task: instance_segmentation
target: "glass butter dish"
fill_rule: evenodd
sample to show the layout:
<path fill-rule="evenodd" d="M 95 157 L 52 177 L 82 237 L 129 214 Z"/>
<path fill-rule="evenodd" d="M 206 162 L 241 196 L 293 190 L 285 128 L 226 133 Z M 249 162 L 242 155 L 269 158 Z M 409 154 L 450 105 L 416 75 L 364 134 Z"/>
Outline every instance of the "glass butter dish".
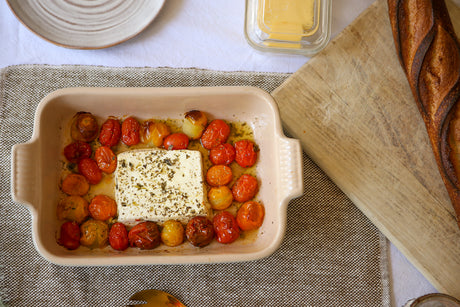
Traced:
<path fill-rule="evenodd" d="M 285 53 L 299 54 L 310 56 L 318 52 L 324 48 L 330 40 L 331 24 L 331 0 L 246 0 L 245 33 L 246 38 L 251 46 L 258 50 L 265 51 Z"/>

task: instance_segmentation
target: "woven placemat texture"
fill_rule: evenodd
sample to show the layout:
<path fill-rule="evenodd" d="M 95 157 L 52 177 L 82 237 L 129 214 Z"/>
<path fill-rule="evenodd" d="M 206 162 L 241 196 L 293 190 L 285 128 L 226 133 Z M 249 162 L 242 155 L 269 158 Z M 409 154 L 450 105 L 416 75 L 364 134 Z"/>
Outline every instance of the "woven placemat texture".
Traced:
<path fill-rule="evenodd" d="M 0 119 L 0 252 L 0 299 L 8 306 L 124 306 L 132 294 L 143 289 L 162 289 L 176 296 L 189 306 L 389 306 L 389 282 L 387 262 L 387 240 L 321 170 L 304 153 L 304 196 L 289 202 L 287 218 L 287 231 L 282 245 L 272 256 L 256 261 L 241 263 L 198 265 L 91 267 L 62 267 L 50 263 L 40 256 L 34 248 L 31 236 L 31 215 L 27 208 L 12 201 L 10 191 L 10 162 L 11 148 L 14 144 L 25 142 L 32 136 L 35 109 L 40 100 L 49 93 L 60 88 L 85 86 L 96 87 L 152 87 L 242 85 L 255 86 L 271 92 L 290 75 L 274 73 L 226 72 L 191 69 L 151 68 L 116 68 L 85 66 L 58 66 L 23 65 L 4 68 L 1 72 L 0 87 L 1 94 Z"/>

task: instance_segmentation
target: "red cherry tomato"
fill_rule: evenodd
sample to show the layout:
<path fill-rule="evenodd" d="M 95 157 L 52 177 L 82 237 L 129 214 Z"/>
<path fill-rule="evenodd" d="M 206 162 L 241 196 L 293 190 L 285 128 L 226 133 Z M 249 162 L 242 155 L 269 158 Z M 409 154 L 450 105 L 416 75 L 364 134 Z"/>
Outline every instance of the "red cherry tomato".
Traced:
<path fill-rule="evenodd" d="M 117 205 L 115 201 L 108 196 L 104 195 L 96 195 L 91 201 L 88 208 L 90 215 L 96 220 L 105 221 L 116 216 L 117 212 Z"/>
<path fill-rule="evenodd" d="M 231 144 L 227 143 L 223 144 L 222 144 L 215 147 L 210 150 L 210 155 L 209 155 L 211 163 L 215 165 L 228 165 L 232 163 L 234 161 L 235 157 L 235 149 Z"/>
<path fill-rule="evenodd" d="M 117 164 L 117 157 L 110 148 L 111 147 L 101 146 L 96 150 L 95 155 L 95 159 L 100 170 L 106 173 L 112 173 L 116 170 Z"/>
<path fill-rule="evenodd" d="M 90 158 L 86 158 L 79 161 L 78 166 L 79 173 L 83 175 L 88 181 L 89 183 L 94 185 L 99 183 L 102 179 L 102 172 L 99 168 L 97 164 L 97 162 Z"/>
<path fill-rule="evenodd" d="M 70 221 L 61 225 L 60 236 L 58 242 L 61 245 L 70 250 L 73 250 L 78 248 L 80 244 L 80 227 L 78 223 L 74 221 L 70 222 Z"/>
<path fill-rule="evenodd" d="M 251 230 L 259 228 L 262 224 L 264 219 L 264 213 L 265 215 L 264 207 L 260 203 L 253 201 L 248 201 L 241 206 L 237 213 L 236 220 L 240 229 L 245 230 Z"/>
<path fill-rule="evenodd" d="M 222 120 L 216 119 L 211 122 L 206 128 L 201 137 L 201 142 L 204 148 L 211 149 L 226 142 L 230 134 L 230 129 L 229 125 Z"/>
<path fill-rule="evenodd" d="M 234 143 L 236 154 L 235 159 L 238 164 L 242 167 L 249 167 L 254 165 L 257 159 L 257 148 L 253 142 L 248 140 L 241 140 Z"/>
<path fill-rule="evenodd" d="M 239 202 L 245 202 L 253 198 L 256 194 L 258 190 L 258 183 L 256 178 L 248 174 L 244 174 L 239 178 L 238 178 L 232 188 L 232 193 L 235 200 Z"/>
<path fill-rule="evenodd" d="M 109 243 L 110 245 L 113 249 L 122 251 L 128 248 L 129 244 L 128 235 L 128 233 L 124 224 L 117 222 L 117 223 L 113 224 L 110 230 L 109 235 Z"/>
<path fill-rule="evenodd" d="M 160 244 L 161 237 L 160 232 L 156 223 L 150 221 L 146 221 L 136 225 L 129 231 L 128 236 L 129 242 L 131 247 L 137 247 L 141 249 L 152 249 L 156 247 Z"/>
<path fill-rule="evenodd" d="M 216 234 L 217 242 L 226 244 L 234 242 L 238 238 L 240 232 L 236 220 L 230 212 L 223 211 L 214 216 L 213 223 L 214 230 Z"/>
<path fill-rule="evenodd" d="M 214 233 L 213 224 L 207 217 L 201 216 L 196 216 L 189 221 L 186 226 L 186 231 L 185 229 L 186 236 L 192 245 L 199 247 L 203 247 L 211 243 L 214 237 Z"/>
<path fill-rule="evenodd" d="M 168 135 L 164 140 L 163 146 L 165 149 L 172 150 L 176 150 L 185 149 L 187 148 L 189 144 L 189 140 L 188 136 L 183 133 L 175 133 Z"/>
<path fill-rule="evenodd" d="M 77 163 L 82 159 L 91 157 L 92 151 L 91 147 L 88 143 L 81 141 L 77 141 L 67 145 L 64 149 L 64 154 L 67 160 L 72 163 Z"/>
<path fill-rule="evenodd" d="M 121 136 L 121 126 L 118 120 L 110 118 L 109 118 L 102 124 L 101 129 L 99 136 L 99 142 L 104 146 L 111 147 L 117 145 Z"/>
<path fill-rule="evenodd" d="M 140 140 L 139 129 L 140 131 L 140 125 L 138 121 L 132 117 L 129 117 L 123 121 L 122 126 L 122 142 L 127 145 L 132 146 L 138 144 Z"/>

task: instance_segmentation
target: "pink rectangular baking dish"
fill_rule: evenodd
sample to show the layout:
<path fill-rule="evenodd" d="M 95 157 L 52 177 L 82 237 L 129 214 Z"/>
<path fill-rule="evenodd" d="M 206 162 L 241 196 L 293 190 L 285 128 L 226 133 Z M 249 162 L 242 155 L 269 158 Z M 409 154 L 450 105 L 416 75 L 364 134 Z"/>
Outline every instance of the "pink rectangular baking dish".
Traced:
<path fill-rule="evenodd" d="M 36 111 L 32 138 L 26 143 L 15 145 L 12 150 L 12 195 L 14 201 L 25 205 L 31 210 L 33 222 L 32 230 L 35 247 L 44 258 L 56 264 L 63 265 L 82 266 L 211 263 L 246 261 L 262 258 L 271 255 L 281 244 L 286 228 L 286 213 L 289 200 L 302 194 L 303 190 L 302 165 L 302 153 L 299 141 L 284 136 L 281 125 L 276 103 L 270 95 L 264 91 L 253 87 L 215 87 L 202 88 L 69 88 L 56 91 L 43 98 Z M 227 245 L 214 242 L 203 248 L 196 248 L 187 242 L 177 247 L 172 248 L 162 245 L 152 250 L 142 250 L 130 248 L 122 252 L 118 252 L 110 248 L 92 250 L 82 247 L 74 251 L 67 250 L 56 243 L 57 231 L 61 222 L 56 218 L 56 207 L 58 202 L 61 155 L 65 138 L 63 132 L 74 114 L 79 111 L 88 111 L 101 118 L 112 116 L 121 117 L 131 115 L 141 119 L 155 118 L 159 119 L 176 118 L 183 118 L 185 112 L 194 109 L 205 111 L 212 118 L 220 118 L 226 120 L 247 122 L 253 129 L 255 142 L 261 147 L 257 168 L 257 176 L 261 182 L 260 190 L 257 197 L 265 206 L 266 214 L 264 222 L 255 240 L 248 242 L 241 240 Z"/>

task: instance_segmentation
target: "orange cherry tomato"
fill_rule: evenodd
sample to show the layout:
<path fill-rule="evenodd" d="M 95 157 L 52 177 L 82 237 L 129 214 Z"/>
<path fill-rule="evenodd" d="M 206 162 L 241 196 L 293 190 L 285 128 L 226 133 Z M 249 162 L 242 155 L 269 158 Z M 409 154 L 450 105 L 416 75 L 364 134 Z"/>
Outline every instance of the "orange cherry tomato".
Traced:
<path fill-rule="evenodd" d="M 132 146 L 138 144 L 140 140 L 139 129 L 140 131 L 140 124 L 136 119 L 132 117 L 129 117 L 123 121 L 122 126 L 122 142 L 128 146 Z"/>
<path fill-rule="evenodd" d="M 117 157 L 110 148 L 111 147 L 101 146 L 96 150 L 95 155 L 95 159 L 100 170 L 106 173 L 112 173 L 116 170 L 117 164 Z"/>
<path fill-rule="evenodd" d="M 248 174 L 244 174 L 239 178 L 238 178 L 232 188 L 232 191 L 234 199 L 239 202 L 245 202 L 253 198 L 256 194 L 258 190 L 258 183 L 256 178 L 255 177 Z"/>
<path fill-rule="evenodd" d="M 78 223 L 82 223 L 89 216 L 88 203 L 83 197 L 79 196 L 67 196 L 58 203 L 57 210 L 57 216 L 59 220 L 65 220 L 74 221 Z"/>
<path fill-rule="evenodd" d="M 235 149 L 231 144 L 227 143 L 225 143 L 217 146 L 211 149 L 210 152 L 209 157 L 211 162 L 215 165 L 227 165 L 231 164 L 234 160 L 235 158 Z"/>
<path fill-rule="evenodd" d="M 67 194 L 68 195 L 73 195 L 82 196 L 88 193 L 89 189 L 89 184 L 87 180 L 83 175 L 71 173 L 66 176 L 62 182 L 61 188 L 63 192 Z"/>
<path fill-rule="evenodd" d="M 70 250 L 72 250 L 77 249 L 80 245 L 80 227 L 78 223 L 74 221 L 69 221 L 61 225 L 60 232 L 60 236 L 58 240 L 58 244 L 59 244 Z"/>
<path fill-rule="evenodd" d="M 72 163 L 77 163 L 82 159 L 91 157 L 92 151 L 91 147 L 88 143 L 81 141 L 77 141 L 67 145 L 64 149 L 64 154 L 67 160 Z"/>
<path fill-rule="evenodd" d="M 96 119 L 91 113 L 87 112 L 79 112 L 74 116 L 71 128 L 71 136 L 73 140 L 78 141 L 91 142 L 97 138 L 98 130 L 98 124 Z"/>
<path fill-rule="evenodd" d="M 248 140 L 241 140 L 234 143 L 236 154 L 235 159 L 238 164 L 242 167 L 244 167 L 244 168 L 253 166 L 256 162 L 257 158 L 257 153 L 258 149 L 257 148 L 253 142 Z"/>
<path fill-rule="evenodd" d="M 243 204 L 238 210 L 236 220 L 240 229 L 245 230 L 243 231 L 251 230 L 259 228 L 262 224 L 264 219 L 264 213 L 265 215 L 264 207 L 260 203 L 253 201 L 248 201 Z"/>
<path fill-rule="evenodd" d="M 89 183 L 94 185 L 99 183 L 102 179 L 102 172 L 99 168 L 97 164 L 97 162 L 90 158 L 86 158 L 79 161 L 78 166 L 79 173 L 83 175 L 88 181 Z"/>
<path fill-rule="evenodd" d="M 217 119 L 212 121 L 206 128 L 201 137 L 201 142 L 204 148 L 211 149 L 226 142 L 230 134 L 230 128 L 228 124 L 222 120 Z"/>
<path fill-rule="evenodd" d="M 117 214 L 117 205 L 115 201 L 108 196 L 104 195 L 96 195 L 91 201 L 88 207 L 90 215 L 96 220 L 106 221 L 110 219 L 110 218 L 114 218 Z"/>
<path fill-rule="evenodd" d="M 176 150 L 185 149 L 188 147 L 189 143 L 189 139 L 187 135 L 183 133 L 175 133 L 168 135 L 164 140 L 163 146 L 165 149 L 172 150 Z"/>
<path fill-rule="evenodd" d="M 118 222 L 114 224 L 113 224 L 109 232 L 109 243 L 110 245 L 113 249 L 122 251 L 128 248 L 129 245 L 128 234 L 127 230 L 124 224 Z"/>
<path fill-rule="evenodd" d="M 239 236 L 240 231 L 237 223 L 235 219 L 232 214 L 226 211 L 223 211 L 214 216 L 213 221 L 213 225 L 216 236 L 217 242 L 226 244 L 234 242 Z"/>
<path fill-rule="evenodd" d="M 233 197 L 232 192 L 228 187 L 224 185 L 225 186 L 213 187 L 211 188 L 208 193 L 208 200 L 211 205 L 212 209 L 217 210 L 222 210 L 226 209 L 231 205 L 233 201 Z"/>
<path fill-rule="evenodd" d="M 104 146 L 111 147 L 117 145 L 120 139 L 121 135 L 121 126 L 119 121 L 115 119 L 111 118 L 109 118 L 102 124 L 101 129 L 99 136 L 99 142 Z"/>
<path fill-rule="evenodd" d="M 232 171 L 230 167 L 225 165 L 214 165 L 208 169 L 206 176 L 206 180 L 209 185 L 214 186 L 221 186 L 229 184 L 232 181 L 233 175 Z"/>

